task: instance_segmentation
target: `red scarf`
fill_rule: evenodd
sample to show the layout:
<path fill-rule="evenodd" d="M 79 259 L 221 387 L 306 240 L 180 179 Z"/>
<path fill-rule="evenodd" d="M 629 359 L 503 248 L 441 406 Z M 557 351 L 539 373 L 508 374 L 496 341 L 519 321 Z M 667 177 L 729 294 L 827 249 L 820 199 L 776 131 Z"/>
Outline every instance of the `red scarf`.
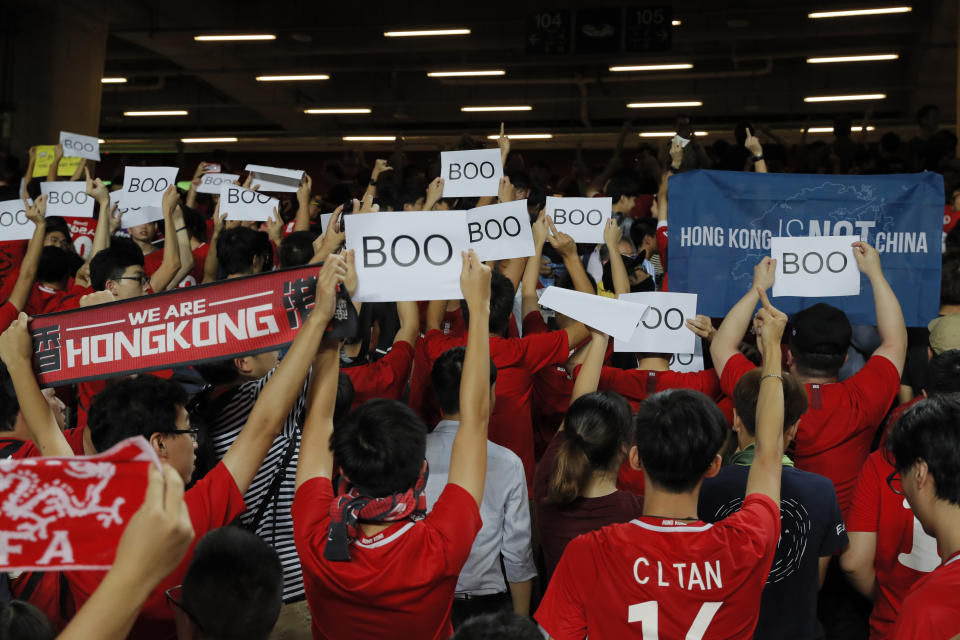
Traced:
<path fill-rule="evenodd" d="M 349 483 L 341 476 L 337 484 L 337 494 L 330 506 L 331 523 L 329 528 L 327 542 L 323 556 L 330 561 L 350 561 L 349 545 L 360 536 L 358 522 L 396 522 L 411 516 L 421 516 L 426 513 L 426 501 L 425 488 L 428 475 L 427 465 L 425 465 L 414 486 L 403 492 L 378 498 L 362 495 L 358 489 Z"/>

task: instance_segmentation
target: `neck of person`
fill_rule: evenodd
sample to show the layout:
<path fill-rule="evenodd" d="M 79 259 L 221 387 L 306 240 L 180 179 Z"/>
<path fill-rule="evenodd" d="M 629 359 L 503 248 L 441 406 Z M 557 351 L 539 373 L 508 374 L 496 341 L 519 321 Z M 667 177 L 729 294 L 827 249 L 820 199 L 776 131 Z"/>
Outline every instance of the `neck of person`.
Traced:
<path fill-rule="evenodd" d="M 645 488 L 642 514 L 646 517 L 654 517 L 666 519 L 693 521 L 697 519 L 697 511 L 700 482 L 692 491 L 680 493 L 673 493 L 660 488 L 652 483 L 648 474 L 644 472 Z"/>
<path fill-rule="evenodd" d="M 459 412 L 452 412 L 450 413 L 442 413 L 441 418 L 447 421 L 460 422 L 460 416 Z"/>
<path fill-rule="evenodd" d="M 791 375 L 795 376 L 801 384 L 821 384 L 819 385 L 834 383 L 838 382 L 838 376 L 827 376 L 803 373 L 797 370 L 796 364 L 795 363 L 790 366 L 790 371 Z"/>
<path fill-rule="evenodd" d="M 960 551 L 960 508 L 942 500 L 937 500 L 935 508 L 935 516 L 936 520 L 935 531 L 941 557 L 944 562 Z"/>
<path fill-rule="evenodd" d="M 190 242 L 191 250 L 194 250 L 201 246 L 204 243 L 191 236 L 190 236 L 189 240 Z"/>
<path fill-rule="evenodd" d="M 669 370 L 669 361 L 660 357 L 643 357 L 639 360 L 637 370 L 656 371 L 665 371 Z"/>
<path fill-rule="evenodd" d="M 134 238 L 135 242 L 141 250 L 144 255 L 150 254 L 157 250 L 157 247 L 150 242 Z"/>
<path fill-rule="evenodd" d="M 939 315 L 947 315 L 956 314 L 960 313 L 960 305 L 955 305 L 943 304 L 940 308 Z"/>
<path fill-rule="evenodd" d="M 343 347 L 344 354 L 348 357 L 352 359 L 357 358 L 360 354 L 362 347 L 362 340 L 352 344 L 344 344 Z"/>
<path fill-rule="evenodd" d="M 581 497 L 588 498 L 598 498 L 613 494 L 617 491 L 616 481 L 618 465 L 615 470 L 602 470 L 592 472 L 590 477 L 582 493 Z"/>

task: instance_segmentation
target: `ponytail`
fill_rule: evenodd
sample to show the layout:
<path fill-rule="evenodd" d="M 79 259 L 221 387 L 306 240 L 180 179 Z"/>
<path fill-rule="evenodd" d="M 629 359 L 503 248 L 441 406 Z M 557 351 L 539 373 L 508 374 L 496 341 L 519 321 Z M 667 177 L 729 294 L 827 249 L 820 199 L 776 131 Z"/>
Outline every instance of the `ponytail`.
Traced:
<path fill-rule="evenodd" d="M 569 504 L 581 495 L 593 471 L 592 466 L 583 446 L 583 441 L 573 431 L 565 430 L 560 435 L 564 439 L 559 448 L 547 488 L 546 501 L 551 504 Z"/>

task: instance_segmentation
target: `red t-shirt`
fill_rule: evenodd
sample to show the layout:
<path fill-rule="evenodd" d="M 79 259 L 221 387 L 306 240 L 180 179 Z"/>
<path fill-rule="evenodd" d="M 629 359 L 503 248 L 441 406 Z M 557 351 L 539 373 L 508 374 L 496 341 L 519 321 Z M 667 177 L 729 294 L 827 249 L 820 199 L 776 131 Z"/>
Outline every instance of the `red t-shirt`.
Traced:
<path fill-rule="evenodd" d="M 147 276 L 152 276 L 155 271 L 161 266 L 163 258 L 164 251 L 161 247 L 144 256 L 144 270 Z"/>
<path fill-rule="evenodd" d="M 624 396 L 630 404 L 633 411 L 637 411 L 641 403 L 650 395 L 669 389 L 688 389 L 701 392 L 716 401 L 721 398 L 720 383 L 714 370 L 710 369 L 697 372 L 680 373 L 671 370 L 659 371 L 632 369 L 634 370 L 625 370 L 614 367 L 603 367 L 602 369 L 598 388 L 602 390 L 612 390 Z M 579 366 L 574 373 L 579 375 Z"/>
<path fill-rule="evenodd" d="M 854 484 L 862 466 L 869 453 L 873 437 L 896 396 L 900 383 L 900 375 L 891 361 L 882 356 L 871 356 L 860 371 L 843 382 L 805 385 L 810 401 L 809 409 L 802 417 L 793 445 L 794 459 L 797 468 L 828 477 L 834 484 L 842 511 L 846 514 L 850 506 Z M 721 389 L 731 398 L 739 377 L 757 367 L 738 352 L 728 360 L 721 377 Z"/>
<path fill-rule="evenodd" d="M 78 308 L 80 298 L 94 290 L 76 285 L 71 285 L 65 290 L 54 289 L 36 282 L 33 285 L 24 307 L 24 311 L 31 316 L 47 314 Z"/>
<path fill-rule="evenodd" d="M 538 462 L 562 423 L 570 403 L 574 383 L 574 379 L 568 374 L 564 366 L 546 367 L 533 375 L 532 417 L 534 433 L 535 458 Z M 550 327 L 544 322 L 542 314 L 530 312 L 523 320 L 523 336 L 550 333 Z"/>
<path fill-rule="evenodd" d="M 315 640 L 356 640 L 401 637 L 424 639 L 448 639 L 453 633 L 450 614 L 457 579 L 468 557 L 474 540 L 481 527 L 480 513 L 476 502 L 468 492 L 456 484 L 447 484 L 430 513 L 420 521 L 401 520 L 373 537 L 357 539 L 350 546 L 351 561 L 331 562 L 323 557 L 330 521 L 329 508 L 334 496 L 330 479 L 319 477 L 307 481 L 297 489 L 292 509 L 295 541 L 303 571 L 304 585 L 312 617 L 312 633 Z"/>
<path fill-rule="evenodd" d="M 243 497 L 227 467 L 221 462 L 183 494 L 188 509 L 195 534 L 193 542 L 178 567 L 155 587 L 142 609 L 128 637 L 140 640 L 166 640 L 176 637 L 173 611 L 166 601 L 165 590 L 181 584 L 190 562 L 195 544 L 209 531 L 227 525 L 242 514 L 246 508 Z M 92 594 L 105 576 L 105 572 L 95 571 L 65 572 L 78 610 Z"/>
<path fill-rule="evenodd" d="M 926 640 L 946 640 L 960 636 L 960 552 L 956 552 L 932 573 L 918 580 L 904 601 L 894 635 L 895 640 L 903 640 L 919 638 Z"/>
<path fill-rule="evenodd" d="M 647 516 L 576 537 L 567 547 L 535 617 L 554 640 L 581 640 L 585 637 L 598 638 L 698 638 L 707 640 L 751 637 L 757 622 L 759 601 L 774 556 L 780 532 L 780 514 L 777 505 L 764 494 L 747 495 L 740 511 L 712 525 L 699 522 L 689 524 Z"/>
<path fill-rule="evenodd" d="M 414 349 L 414 356 L 413 369 L 410 381 L 410 392 L 408 398 L 408 405 L 419 414 L 426 424 L 432 426 L 438 423 L 441 418 L 441 414 L 438 402 L 432 388 L 431 372 L 433 363 L 427 355 L 426 342 L 422 336 L 417 339 Z"/>
<path fill-rule="evenodd" d="M 354 387 L 354 398 L 351 408 L 356 408 L 368 400 L 375 398 L 385 398 L 399 401 L 409 379 L 413 362 L 414 350 L 410 344 L 402 340 L 394 343 L 390 351 L 380 359 L 368 364 L 343 368 L 342 371 L 350 377 Z"/>
<path fill-rule="evenodd" d="M 77 383 L 77 402 L 76 406 L 77 416 L 77 425 L 81 427 L 87 426 L 88 418 L 88 414 L 94 397 L 108 386 L 112 381 L 123 379 L 124 375 L 119 377 L 81 382 Z M 163 369 L 144 374 L 166 379 L 171 378 L 175 372 L 171 369 Z"/>
<path fill-rule="evenodd" d="M 960 212 L 955 211 L 950 204 L 945 205 L 943 223 L 943 233 L 946 234 L 950 232 L 960 219 Z"/>
<path fill-rule="evenodd" d="M 887 484 L 886 479 L 895 469 L 886 459 L 881 449 L 869 455 L 857 480 L 850 509 L 846 519 L 847 532 L 874 532 L 877 536 L 874 566 L 878 586 L 870 619 L 871 638 L 890 638 L 904 598 L 913 585 L 940 564 L 936 540 L 924 532 L 909 506 L 904 496 L 895 494 Z"/>
<path fill-rule="evenodd" d="M 6 457 L 17 459 L 42 456 L 39 449 L 33 441 L 9 437 L 0 437 L 0 459 Z M 85 428 L 80 427 L 63 430 L 63 433 L 74 454 L 81 456 L 85 455 L 83 443 Z M 18 442 L 20 445 L 15 451 L 11 451 L 5 455 L 1 454 L 6 446 L 15 446 Z"/>
<path fill-rule="evenodd" d="M 0 307 L 0 333 L 8 328 L 13 321 L 17 319 L 19 312 L 11 302 L 7 301 Z"/>
<path fill-rule="evenodd" d="M 661 289 L 663 291 L 668 291 L 668 276 L 667 269 L 668 255 L 667 251 L 668 247 L 668 227 L 666 222 L 658 223 L 655 236 L 657 242 L 658 252 L 661 260 L 661 264 L 664 270 L 664 274 Z"/>
<path fill-rule="evenodd" d="M 202 243 L 192 250 L 194 261 L 194 265 L 191 271 L 177 286 L 181 288 L 198 285 L 202 283 L 204 272 L 205 261 L 210 248 L 209 243 Z"/>
<path fill-rule="evenodd" d="M 28 241 L 23 240 L 21 241 L 8 241 L 0 242 L 0 283 L 10 282 L 10 288 L 15 280 L 19 268 L 27 249 Z"/>
<path fill-rule="evenodd" d="M 497 369 L 496 404 L 490 417 L 488 437 L 490 441 L 510 449 L 519 456 L 524 464 L 528 485 L 532 484 L 534 465 L 533 429 L 531 414 L 531 401 L 533 389 L 533 376 L 543 369 L 567 361 L 569 348 L 567 333 L 561 330 L 543 334 L 536 334 L 518 338 L 490 337 L 490 354 Z M 425 336 L 427 356 L 432 363 L 448 349 L 466 344 L 467 336 L 455 337 L 445 335 L 434 329 Z"/>

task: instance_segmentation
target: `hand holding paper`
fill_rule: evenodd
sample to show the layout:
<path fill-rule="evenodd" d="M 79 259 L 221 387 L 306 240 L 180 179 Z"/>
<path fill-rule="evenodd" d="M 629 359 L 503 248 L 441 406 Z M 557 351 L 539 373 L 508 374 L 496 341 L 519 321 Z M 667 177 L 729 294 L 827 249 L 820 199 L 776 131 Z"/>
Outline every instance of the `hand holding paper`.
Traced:
<path fill-rule="evenodd" d="M 851 241 L 852 236 L 835 236 L 783 237 L 773 237 L 770 242 L 771 254 L 776 262 L 776 277 L 773 287 L 773 296 L 823 297 L 838 296 L 852 296 L 860 294 L 860 274 L 856 267 Z M 874 260 L 867 259 L 867 269 L 873 269 Z"/>
<path fill-rule="evenodd" d="M 583 293 L 552 286 L 546 289 L 540 298 L 540 304 L 580 322 L 587 326 L 607 334 L 618 340 L 629 341 L 636 331 L 647 309 L 646 305 Z"/>

